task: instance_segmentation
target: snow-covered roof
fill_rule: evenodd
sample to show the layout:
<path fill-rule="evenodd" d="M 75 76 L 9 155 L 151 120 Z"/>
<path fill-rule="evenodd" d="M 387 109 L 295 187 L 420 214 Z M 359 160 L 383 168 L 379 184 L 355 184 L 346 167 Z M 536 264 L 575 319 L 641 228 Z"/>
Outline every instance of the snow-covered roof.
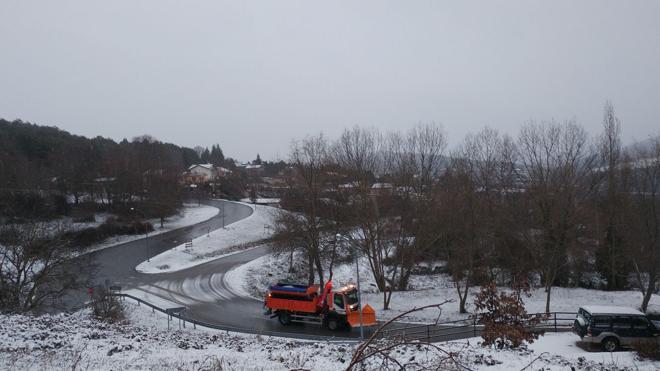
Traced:
<path fill-rule="evenodd" d="M 95 182 L 112 182 L 116 180 L 116 177 L 99 177 L 94 179 Z"/>
<path fill-rule="evenodd" d="M 620 314 L 639 315 L 643 315 L 643 313 L 633 308 L 627 307 L 613 306 L 608 306 L 590 305 L 580 307 L 591 314 Z"/>
<path fill-rule="evenodd" d="M 388 189 L 393 187 L 391 183 L 374 183 L 371 188 L 374 189 Z"/>
<path fill-rule="evenodd" d="M 217 168 L 218 171 L 222 173 L 232 173 L 232 171 L 228 169 L 223 167 L 221 167 Z"/>
<path fill-rule="evenodd" d="M 262 167 L 262 165 L 258 164 L 256 165 L 246 165 L 245 168 L 248 169 L 258 169 Z"/>
<path fill-rule="evenodd" d="M 198 167 L 203 167 L 207 169 L 213 169 L 213 164 L 208 163 L 206 164 L 194 164 L 189 167 L 188 170 L 190 170 L 194 168 L 200 166 Z"/>
<path fill-rule="evenodd" d="M 358 182 L 349 182 L 351 183 L 347 183 L 341 184 L 337 187 L 346 189 L 351 188 L 356 188 L 360 185 L 359 184 Z"/>

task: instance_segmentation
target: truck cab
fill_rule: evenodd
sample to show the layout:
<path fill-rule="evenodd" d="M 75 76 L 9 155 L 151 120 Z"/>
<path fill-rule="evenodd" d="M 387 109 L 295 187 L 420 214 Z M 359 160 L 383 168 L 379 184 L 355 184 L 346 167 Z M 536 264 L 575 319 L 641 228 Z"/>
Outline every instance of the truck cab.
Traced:
<path fill-rule="evenodd" d="M 358 298 L 357 291 L 354 286 L 349 286 L 343 287 L 340 290 L 331 292 L 328 302 L 332 303 L 331 308 L 337 311 L 341 311 L 345 313 L 352 310 L 356 310 L 358 306 Z"/>

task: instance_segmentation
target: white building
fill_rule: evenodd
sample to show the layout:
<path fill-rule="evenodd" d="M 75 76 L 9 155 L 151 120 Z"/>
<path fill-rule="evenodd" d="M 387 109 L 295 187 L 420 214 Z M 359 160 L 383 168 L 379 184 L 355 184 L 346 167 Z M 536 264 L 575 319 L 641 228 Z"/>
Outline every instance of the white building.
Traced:
<path fill-rule="evenodd" d="M 228 175 L 231 174 L 231 170 L 221 167 L 216 167 L 212 164 L 195 164 L 190 166 L 186 172 L 183 175 L 184 182 L 187 184 L 195 184 L 208 182 L 213 181 Z"/>

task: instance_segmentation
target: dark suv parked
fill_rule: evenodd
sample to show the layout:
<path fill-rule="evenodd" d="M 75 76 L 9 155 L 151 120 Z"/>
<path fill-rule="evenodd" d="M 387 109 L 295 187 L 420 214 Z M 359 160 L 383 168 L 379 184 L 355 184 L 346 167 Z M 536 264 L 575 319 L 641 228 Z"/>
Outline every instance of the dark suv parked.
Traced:
<path fill-rule="evenodd" d="M 651 321 L 641 312 L 631 308 L 611 306 L 583 306 L 579 310 L 573 325 L 573 332 L 577 334 L 584 342 L 591 343 L 600 344 L 605 351 L 614 351 L 623 346 L 629 346 L 635 343 L 642 342 L 660 342 L 660 323 L 655 323 Z"/>

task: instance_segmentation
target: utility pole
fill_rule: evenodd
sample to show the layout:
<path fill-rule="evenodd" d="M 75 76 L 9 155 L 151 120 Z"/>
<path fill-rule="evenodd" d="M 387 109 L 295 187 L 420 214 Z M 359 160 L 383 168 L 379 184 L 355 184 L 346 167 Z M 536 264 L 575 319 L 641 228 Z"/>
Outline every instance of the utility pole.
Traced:
<path fill-rule="evenodd" d="M 359 261 L 357 251 L 355 251 L 355 260 L 356 268 L 357 284 L 358 302 L 358 306 L 360 325 L 360 338 L 363 342 L 364 338 L 363 316 L 362 311 L 361 290 L 360 286 L 359 265 Z"/>
<path fill-rule="evenodd" d="M 147 258 L 147 262 L 150 262 L 150 258 L 148 242 L 148 230 L 144 230 L 146 231 L 145 245 L 145 249 Z"/>
<path fill-rule="evenodd" d="M 364 338 L 363 315 L 362 310 L 361 292 L 360 283 L 359 267 L 358 250 L 353 242 L 345 236 L 340 235 L 342 234 L 337 234 L 336 237 L 337 240 L 343 240 L 347 242 L 353 253 L 356 267 L 357 290 L 358 302 L 358 306 L 360 329 L 360 338 L 363 342 Z"/>

